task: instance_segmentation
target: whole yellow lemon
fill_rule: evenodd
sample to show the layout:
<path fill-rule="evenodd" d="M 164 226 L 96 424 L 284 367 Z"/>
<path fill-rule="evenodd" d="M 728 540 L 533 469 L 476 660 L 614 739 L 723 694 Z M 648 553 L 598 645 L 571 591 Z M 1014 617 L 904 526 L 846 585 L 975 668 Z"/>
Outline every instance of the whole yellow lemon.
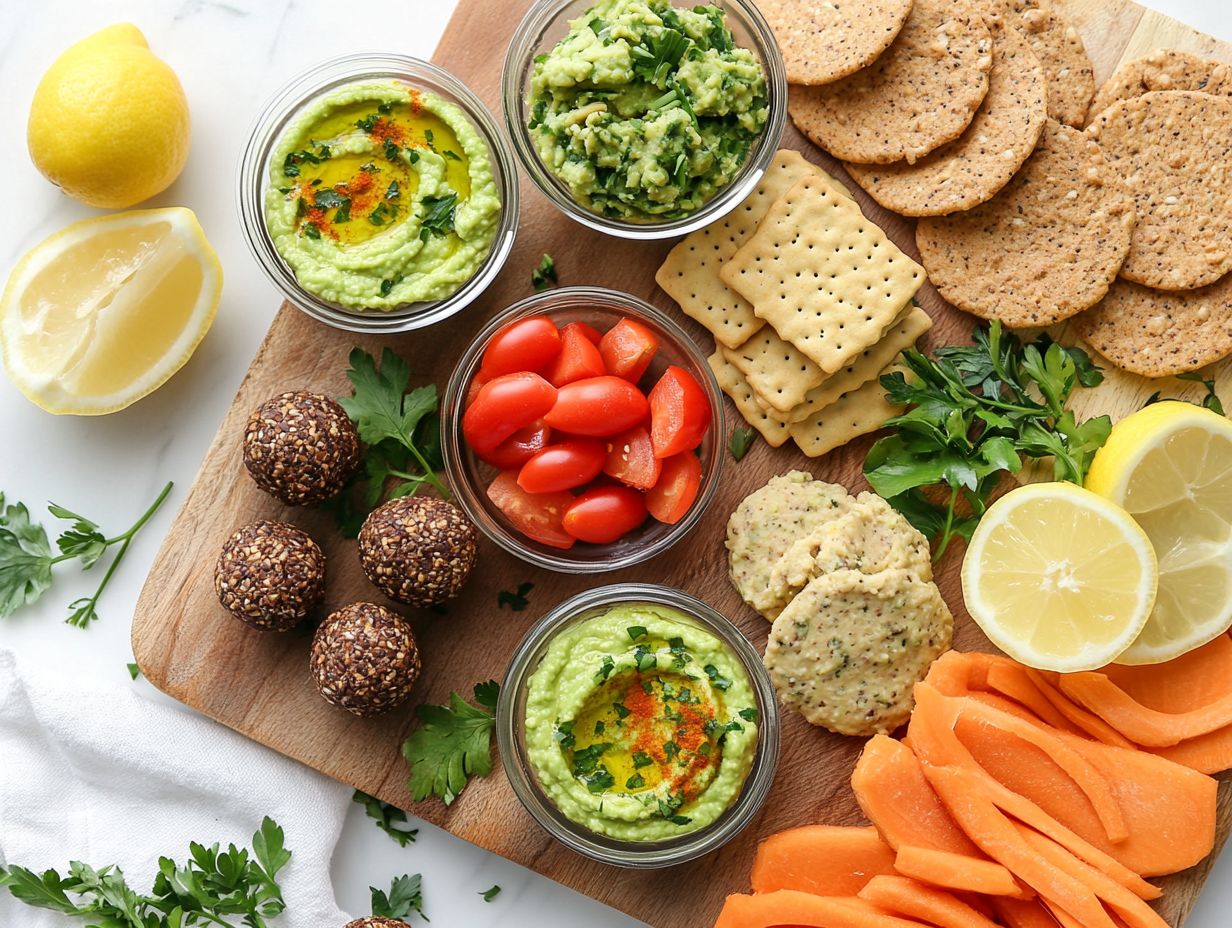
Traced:
<path fill-rule="evenodd" d="M 174 70 L 151 52 L 139 28 L 126 23 L 110 26 L 69 47 L 50 67 L 35 90 L 28 125 L 28 148 L 36 168 L 71 197 L 91 206 L 124 210 L 167 189 L 183 169 L 190 145 L 190 121 L 186 97 Z"/>

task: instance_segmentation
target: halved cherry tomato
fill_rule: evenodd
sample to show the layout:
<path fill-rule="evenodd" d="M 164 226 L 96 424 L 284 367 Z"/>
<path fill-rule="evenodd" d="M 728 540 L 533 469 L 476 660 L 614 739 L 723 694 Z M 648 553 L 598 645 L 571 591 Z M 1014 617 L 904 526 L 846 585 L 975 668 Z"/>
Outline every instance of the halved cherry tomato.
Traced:
<path fill-rule="evenodd" d="M 659 479 L 662 462 L 654 456 L 649 431 L 643 426 L 639 425 L 606 440 L 606 458 L 603 468 L 603 472 L 630 486 L 644 490 L 654 486 Z"/>
<path fill-rule="evenodd" d="M 495 448 L 516 431 L 543 417 L 555 405 L 557 389 L 537 374 L 524 371 L 495 377 L 481 388 L 474 401 L 465 411 L 462 424 L 464 438 L 477 454 L 484 454 Z"/>
<path fill-rule="evenodd" d="M 547 317 L 535 316 L 513 322 L 503 327 L 492 336 L 484 350 L 481 368 L 491 378 L 513 373 L 526 371 L 543 372 L 556 359 L 561 349 L 561 336 L 555 324 Z"/>
<path fill-rule="evenodd" d="M 493 449 L 476 455 L 486 462 L 502 470 L 517 470 L 548 445 L 552 430 L 540 419 L 516 431 Z"/>
<path fill-rule="evenodd" d="M 576 497 L 565 512 L 563 522 L 564 531 L 578 540 L 598 544 L 606 544 L 617 540 L 643 523 L 647 513 L 646 504 L 641 493 L 628 487 L 620 486 L 608 486 L 591 489 Z"/>
<path fill-rule="evenodd" d="M 662 459 L 692 450 L 700 444 L 709 428 L 711 416 L 710 403 L 703 389 L 689 372 L 678 366 L 670 366 L 650 392 L 649 398 L 651 414 L 651 435 L 655 456 Z"/>
<path fill-rule="evenodd" d="M 658 338 L 645 325 L 624 317 L 602 337 L 599 346 L 607 373 L 635 383 L 641 378 L 653 359 L 658 347 Z"/>
<path fill-rule="evenodd" d="M 604 437 L 622 432 L 643 421 L 649 409 L 645 396 L 631 383 L 618 377 L 606 375 L 573 382 L 559 389 L 555 404 L 544 418 L 551 427 L 576 435 Z"/>
<path fill-rule="evenodd" d="M 574 381 L 601 376 L 605 373 L 605 367 L 599 350 L 586 334 L 581 323 L 573 323 L 566 326 L 561 332 L 561 351 L 547 373 L 547 379 L 558 388 Z"/>
<path fill-rule="evenodd" d="M 552 547 L 568 549 L 574 544 L 575 538 L 563 530 L 562 523 L 564 513 L 574 500 L 573 495 L 567 492 L 543 494 L 530 494 L 517 485 L 517 471 L 503 471 L 490 485 L 487 492 L 489 498 L 519 532 L 531 539 Z"/>
<path fill-rule="evenodd" d="M 577 327 L 582 334 L 593 344 L 598 346 L 602 338 L 602 333 L 594 327 L 588 324 L 581 322 L 578 322 L 569 324 Z"/>
<path fill-rule="evenodd" d="M 550 493 L 579 487 L 591 481 L 601 472 L 606 455 L 605 447 L 597 438 L 579 438 L 546 447 L 525 463 L 518 476 L 518 485 L 529 493 Z"/>
<path fill-rule="evenodd" d="M 645 500 L 649 512 L 656 520 L 668 524 L 676 524 L 686 515 L 697 498 L 702 478 L 701 462 L 690 450 L 673 456 L 662 461 L 662 470 L 660 478 L 653 488 L 647 491 Z"/>
<path fill-rule="evenodd" d="M 474 402 L 483 386 L 493 378 L 480 368 L 472 379 L 468 387 L 465 402 L 465 407 L 469 407 Z"/>

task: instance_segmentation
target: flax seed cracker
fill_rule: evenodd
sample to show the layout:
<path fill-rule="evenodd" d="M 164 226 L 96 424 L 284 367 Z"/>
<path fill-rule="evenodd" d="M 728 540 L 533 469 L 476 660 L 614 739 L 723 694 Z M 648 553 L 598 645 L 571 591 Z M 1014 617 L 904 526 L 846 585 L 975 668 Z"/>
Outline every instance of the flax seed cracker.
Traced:
<path fill-rule="evenodd" d="M 771 447 L 779 447 L 790 439 L 787 423 L 776 415 L 757 404 L 748 382 L 736 367 L 726 360 L 721 350 L 717 350 L 707 359 L 721 390 L 731 398 L 739 413 L 748 424 L 757 430 Z"/>
<path fill-rule="evenodd" d="M 1122 64 L 1098 90 L 1090 107 L 1089 122 L 1114 103 L 1160 90 L 1187 90 L 1204 92 L 1224 96 L 1232 96 L 1232 66 L 1175 49 L 1158 49 L 1146 57 Z"/>
<path fill-rule="evenodd" d="M 1103 298 L 1128 252 L 1135 213 L 1132 198 L 1114 168 L 1104 158 L 1099 146 L 1082 131 L 1049 120 L 1036 152 L 1000 194 L 972 210 L 943 217 L 921 219 L 917 225 L 916 242 L 930 279 L 946 299 L 965 311 L 1017 327 L 1047 325 L 1085 310 Z"/>
<path fill-rule="evenodd" d="M 1120 272 L 1125 279 L 1151 287 L 1170 290 L 1191 289 L 1211 284 L 1232 269 L 1232 99 L 1194 91 L 1153 91 L 1141 96 L 1117 102 L 1098 114 L 1087 131 L 1098 142 L 1109 162 L 1120 172 L 1135 200 L 1138 217 L 1128 256 Z"/>
<path fill-rule="evenodd" d="M 795 84 L 816 85 L 829 83 L 849 75 L 873 63 L 898 36 L 912 8 L 912 0 L 761 0 L 759 7 L 772 27 L 783 55 L 788 82 Z"/>
<path fill-rule="evenodd" d="M 863 216 L 858 206 L 821 177 L 805 177 L 769 209 L 759 228 L 721 270 L 721 279 L 753 304 L 755 313 L 827 374 L 840 370 L 877 342 L 924 282 L 923 269 L 897 247 L 875 223 Z"/>
<path fill-rule="evenodd" d="M 916 0 L 906 23 L 894 43 L 870 66 L 836 82 L 817 87 L 793 87 L 788 109 L 797 127 L 818 145 L 844 161 L 884 164 L 902 160 L 914 161 L 963 134 L 987 92 L 991 37 L 982 16 L 965 0 Z"/>
<path fill-rule="evenodd" d="M 993 37 L 989 90 L 966 132 L 913 164 L 902 162 L 886 165 L 845 164 L 850 177 L 884 207 L 907 216 L 936 216 L 969 209 L 990 199 L 1009 182 L 1037 145 L 1047 116 L 1047 92 L 1044 72 L 1026 40 L 1016 30 L 998 21 L 990 21 Z"/>
<path fill-rule="evenodd" d="M 809 457 L 819 457 L 856 438 L 881 428 L 886 420 L 903 410 L 889 403 L 878 377 L 869 381 L 818 410 L 802 421 L 790 424 L 789 431 L 792 438 L 803 453 Z M 880 373 L 889 373 L 902 368 L 891 367 Z"/>

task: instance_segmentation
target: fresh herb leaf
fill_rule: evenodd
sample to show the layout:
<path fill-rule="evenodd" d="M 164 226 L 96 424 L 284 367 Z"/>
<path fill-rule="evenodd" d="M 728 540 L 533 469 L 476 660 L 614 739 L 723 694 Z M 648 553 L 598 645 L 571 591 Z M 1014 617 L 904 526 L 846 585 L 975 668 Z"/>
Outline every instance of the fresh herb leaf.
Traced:
<path fill-rule="evenodd" d="M 738 461 L 742 460 L 756 440 L 758 434 L 753 427 L 737 427 L 732 431 L 729 443 L 729 451 L 733 458 Z"/>
<path fill-rule="evenodd" d="M 367 816 L 372 819 L 378 828 L 390 836 L 399 846 L 404 847 L 417 839 L 418 830 L 401 827 L 408 823 L 407 815 L 403 810 L 357 789 L 353 795 L 353 801 L 364 806 Z"/>
<path fill-rule="evenodd" d="M 647 628 L 643 626 L 635 626 L 626 627 L 626 631 L 631 641 L 636 641 L 647 636 L 648 632 Z"/>
<path fill-rule="evenodd" d="M 129 663 L 126 665 L 132 680 L 137 680 L 140 675 L 140 670 L 138 664 L 134 663 Z"/>
<path fill-rule="evenodd" d="M 332 188 L 319 188 L 314 193 L 314 206 L 324 209 L 337 208 L 349 203 L 349 199 Z"/>
<path fill-rule="evenodd" d="M 614 702 L 612 705 L 613 710 L 620 721 L 626 718 L 631 714 L 631 710 L 621 702 Z"/>
<path fill-rule="evenodd" d="M 558 722 L 554 730 L 554 738 L 562 749 L 570 749 L 574 747 L 575 743 L 574 727 L 575 723 L 573 720 L 562 722 Z"/>
<path fill-rule="evenodd" d="M 657 656 L 654 651 L 643 646 L 639 645 L 634 649 L 634 656 L 637 670 L 644 672 L 652 669 L 657 666 Z"/>
<path fill-rule="evenodd" d="M 607 679 L 615 668 L 615 664 L 613 658 L 609 655 L 604 655 L 600 669 L 595 673 L 596 682 L 602 682 Z"/>
<path fill-rule="evenodd" d="M 401 191 L 397 180 L 392 180 L 385 194 L 385 199 L 390 200 L 399 199 Z"/>
<path fill-rule="evenodd" d="M 429 920 L 423 912 L 422 879 L 420 874 L 399 876 L 393 879 L 388 893 L 370 886 L 372 915 L 405 921 L 414 913 L 425 920 Z"/>
<path fill-rule="evenodd" d="M 605 766 L 600 765 L 594 772 L 580 778 L 591 793 L 599 793 L 609 789 L 615 785 L 615 778 Z"/>
<path fill-rule="evenodd" d="M 485 903 L 491 903 L 501 891 L 501 887 L 497 884 L 480 893 Z"/>
<path fill-rule="evenodd" d="M 606 742 L 595 742 L 585 748 L 575 750 L 573 754 L 573 774 L 580 777 L 590 774 L 596 770 L 600 758 L 612 745 Z"/>
<path fill-rule="evenodd" d="M 394 212 L 385 202 L 381 202 L 368 214 L 368 219 L 371 224 L 377 226 L 381 226 Z"/>
<path fill-rule="evenodd" d="M 654 763 L 653 759 L 648 753 L 641 751 L 635 751 L 631 756 L 632 762 L 635 769 L 639 769 L 643 767 L 652 765 Z"/>
<path fill-rule="evenodd" d="M 312 223 L 306 223 L 301 226 L 304 235 L 310 239 L 319 240 L 321 236 L 319 227 Z"/>
<path fill-rule="evenodd" d="M 424 211 L 421 217 L 421 240 L 426 242 L 430 236 L 445 237 L 453 232 L 458 198 L 456 193 L 451 193 L 443 197 L 437 197 L 425 196 L 421 201 Z"/>
<path fill-rule="evenodd" d="M 749 722 L 756 723 L 758 719 L 758 713 L 756 709 L 751 707 L 740 709 L 738 713 L 740 717 Z"/>
<path fill-rule="evenodd" d="M 540 263 L 531 273 L 531 281 L 533 289 L 536 293 L 545 291 L 558 283 L 558 273 L 552 256 L 545 253 L 542 257 Z"/>
<path fill-rule="evenodd" d="M 423 724 L 404 741 L 402 752 L 410 767 L 409 788 L 414 801 L 421 801 L 432 794 L 450 806 L 465 787 L 471 776 L 486 776 L 492 771 L 491 738 L 495 723 L 494 710 L 498 686 L 493 680 L 474 687 L 475 698 L 483 709 L 469 704 L 455 692 L 451 693 L 449 706 L 420 705 L 415 712 Z"/>
<path fill-rule="evenodd" d="M 1178 380 L 1188 381 L 1202 384 L 1207 392 L 1200 402 L 1201 406 L 1220 415 L 1225 415 L 1224 407 L 1216 391 L 1216 380 L 1209 378 L 1204 378 L 1200 372 L 1188 372 L 1176 375 Z"/>
<path fill-rule="evenodd" d="M 386 139 L 383 144 L 383 153 L 387 161 L 396 162 L 402 150 L 393 140 Z M 412 165 L 417 160 L 417 156 L 411 160 Z"/>
<path fill-rule="evenodd" d="M 721 691 L 726 691 L 732 684 L 731 680 L 722 676 L 716 667 L 711 664 L 707 664 L 703 668 L 713 686 Z"/>
<path fill-rule="evenodd" d="M 451 150 L 444 150 L 440 153 L 443 157 L 449 160 L 459 161 L 463 160 L 456 153 Z"/>
<path fill-rule="evenodd" d="M 679 63 L 693 43 L 683 32 L 669 28 L 665 28 L 658 32 L 646 34 L 643 44 L 634 46 L 631 50 L 633 74 L 659 87 L 664 87 L 668 76 Z"/>
<path fill-rule="evenodd" d="M 425 140 L 429 148 L 434 148 L 434 132 L 430 129 L 425 129 L 424 134 Z"/>
<path fill-rule="evenodd" d="M 635 790 L 644 787 L 646 783 L 645 778 L 639 773 L 635 773 L 626 780 L 625 787 L 626 789 Z"/>
<path fill-rule="evenodd" d="M 517 612 L 522 611 L 530 604 L 527 595 L 534 587 L 534 583 L 527 581 L 519 584 L 516 593 L 502 590 L 497 593 L 498 608 L 508 605 L 511 610 Z"/>
<path fill-rule="evenodd" d="M 336 211 L 334 216 L 332 222 L 336 224 L 344 223 L 350 221 L 350 214 L 351 202 L 348 198 Z"/>

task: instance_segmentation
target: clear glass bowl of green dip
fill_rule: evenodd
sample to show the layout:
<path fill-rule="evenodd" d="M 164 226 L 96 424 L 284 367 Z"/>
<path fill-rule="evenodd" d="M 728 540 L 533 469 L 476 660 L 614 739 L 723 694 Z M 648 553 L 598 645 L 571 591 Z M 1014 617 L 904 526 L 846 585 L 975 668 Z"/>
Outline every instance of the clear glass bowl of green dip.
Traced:
<path fill-rule="evenodd" d="M 537 59 L 551 51 L 570 30 L 570 24 L 596 5 L 596 0 L 536 0 L 513 34 L 502 72 L 502 93 L 505 122 L 519 159 L 531 180 L 554 205 L 571 218 L 588 228 L 623 238 L 649 240 L 677 237 L 712 223 L 736 208 L 760 181 L 781 141 L 787 117 L 788 91 L 783 61 L 771 28 L 751 0 L 703 0 L 722 11 L 735 46 L 751 51 L 765 78 L 765 93 L 768 111 L 767 120 L 740 167 L 725 186 L 687 215 L 677 218 L 635 220 L 600 214 L 579 201 L 566 183 L 545 165 L 537 150 L 530 125 L 534 117 L 529 101 L 531 78 Z M 679 10 L 693 9 L 692 0 L 672 0 Z"/>
<path fill-rule="evenodd" d="M 454 368 L 442 398 L 442 449 L 446 472 L 456 502 L 487 537 L 504 550 L 535 566 L 571 574 L 599 573 L 628 567 L 655 558 L 686 536 L 703 517 L 718 488 L 725 454 L 724 398 L 703 351 L 682 328 L 665 313 L 645 301 L 624 292 L 598 287 L 569 287 L 550 290 L 519 301 L 494 315 L 477 335 Z M 705 392 L 712 412 L 708 431 L 697 451 L 703 471 L 698 495 L 688 513 L 673 525 L 648 518 L 642 526 L 612 544 L 577 543 L 565 551 L 523 536 L 489 498 L 486 490 L 499 471 L 479 459 L 462 438 L 462 422 L 469 386 L 481 367 L 483 351 L 494 334 L 509 323 L 532 316 L 548 316 L 561 328 L 572 322 L 583 322 L 605 333 L 624 317 L 641 323 L 658 336 L 660 348 L 639 384 L 647 391 L 669 365 L 678 365 L 692 374 Z"/>
<path fill-rule="evenodd" d="M 773 784 L 779 755 L 779 714 L 773 688 L 756 649 L 735 625 L 703 601 L 677 589 L 653 584 L 621 583 L 585 591 L 560 604 L 537 622 L 519 645 L 503 681 L 496 717 L 497 740 L 503 767 L 518 799 L 540 826 L 569 849 L 604 863 L 641 870 L 671 866 L 709 854 L 736 836 L 756 817 Z M 729 757 L 721 755 L 711 787 L 723 782 L 721 794 L 709 798 L 723 807 L 705 814 L 708 823 L 696 828 L 687 820 L 707 801 L 703 792 L 691 803 L 651 813 L 647 838 L 615 837 L 581 823 L 586 806 L 566 815 L 552 795 L 562 796 L 561 782 L 551 771 L 555 761 L 532 756 L 554 750 L 576 767 L 599 736 L 618 745 L 623 736 L 610 728 L 621 719 L 637 719 L 637 709 L 624 708 L 642 690 L 619 652 L 605 677 L 603 645 L 607 633 L 617 651 L 633 651 L 645 658 L 646 679 L 694 678 L 685 683 L 706 695 L 690 693 L 688 703 L 670 702 L 681 717 L 671 737 L 687 745 L 689 727 L 699 717 L 688 714 L 719 694 L 713 706 L 721 722 L 734 723 L 724 736 L 743 739 L 735 753 L 738 776 L 725 778 L 721 772 Z M 602 784 L 622 780 L 606 788 L 620 793 L 628 784 L 626 777 L 661 768 L 633 753 L 635 768 L 623 763 L 615 746 L 585 762 L 587 783 L 598 781 L 600 800 L 618 801 Z M 536 673 L 557 674 L 563 666 L 570 679 L 551 678 L 559 695 L 556 708 L 581 700 L 585 710 L 571 724 L 547 719 Z M 620 711 L 606 716 L 607 729 L 597 736 L 590 726 L 594 706 L 624 687 Z M 710 734 L 705 741 L 721 754 L 724 735 Z M 670 618 L 669 632 L 656 625 L 664 609 Z M 657 790 L 653 780 L 636 788 Z M 687 748 L 671 759 L 690 757 Z M 686 636 L 672 640 L 671 628 Z M 581 795 L 594 794 L 588 784 Z M 567 650 L 580 641 L 576 654 Z"/>
<path fill-rule="evenodd" d="M 457 78 L 427 61 L 389 53 L 360 53 L 324 61 L 289 80 L 264 106 L 255 121 L 239 164 L 238 207 L 245 238 L 254 257 L 272 283 L 288 301 L 309 315 L 336 328 L 359 333 L 397 333 L 421 328 L 451 317 L 475 300 L 498 274 L 512 250 L 519 214 L 520 202 L 516 163 L 509 143 L 482 101 Z M 267 198 L 272 194 L 271 157 L 277 150 L 285 134 L 312 105 L 346 88 L 375 82 L 395 82 L 457 107 L 488 153 L 494 188 L 500 198 L 499 214 L 487 253 L 456 290 L 441 297 L 384 308 L 363 308 L 332 301 L 309 289 L 279 251 L 267 223 Z M 367 220 L 357 217 L 350 221 L 367 224 Z"/>

